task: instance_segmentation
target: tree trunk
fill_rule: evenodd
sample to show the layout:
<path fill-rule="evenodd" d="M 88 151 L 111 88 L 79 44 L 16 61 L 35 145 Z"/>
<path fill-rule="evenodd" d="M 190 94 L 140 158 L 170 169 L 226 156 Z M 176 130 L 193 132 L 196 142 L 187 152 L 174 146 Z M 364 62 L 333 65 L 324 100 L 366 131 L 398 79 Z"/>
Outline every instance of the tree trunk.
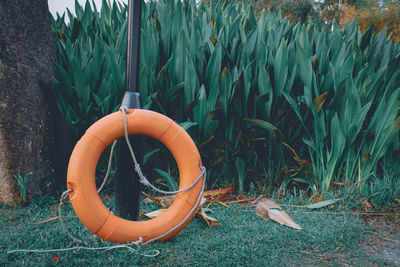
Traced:
<path fill-rule="evenodd" d="M 30 172 L 33 172 L 27 185 L 28 195 L 41 192 L 46 179 L 55 179 L 57 169 L 61 172 L 65 171 L 66 160 L 69 156 L 61 148 L 64 142 L 55 142 L 55 135 L 62 127 L 63 120 L 51 99 L 52 78 L 54 71 L 53 63 L 55 59 L 54 42 L 52 36 L 47 0 L 0 0 L 0 7 L 0 202 L 11 204 L 18 195 L 18 191 L 11 181 L 14 174 L 19 174 L 23 176 Z"/>

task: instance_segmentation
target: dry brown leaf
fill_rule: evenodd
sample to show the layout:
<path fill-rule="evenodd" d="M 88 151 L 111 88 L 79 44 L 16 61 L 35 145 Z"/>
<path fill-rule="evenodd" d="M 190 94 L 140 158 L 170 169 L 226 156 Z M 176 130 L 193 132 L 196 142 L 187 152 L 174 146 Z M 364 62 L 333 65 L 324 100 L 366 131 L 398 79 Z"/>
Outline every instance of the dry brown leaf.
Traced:
<path fill-rule="evenodd" d="M 173 196 L 169 196 L 159 197 L 158 198 L 161 202 L 161 204 L 163 208 L 167 208 L 171 206 L 174 201 L 176 196 L 174 194 Z"/>
<path fill-rule="evenodd" d="M 268 209 L 264 207 L 260 202 L 256 207 L 256 214 L 262 218 L 267 221 L 269 220 L 268 213 Z"/>
<path fill-rule="evenodd" d="M 199 209 L 197 212 L 198 217 L 204 220 L 210 226 L 219 226 L 220 224 L 220 222 L 216 219 L 212 217 L 208 216 L 204 210 L 205 209 Z"/>
<path fill-rule="evenodd" d="M 161 201 L 157 199 L 157 198 L 145 193 L 146 192 L 142 192 L 143 195 L 147 197 L 144 201 L 144 203 L 154 202 L 155 203 L 160 206 L 162 206 L 161 203 Z"/>
<path fill-rule="evenodd" d="M 346 186 L 346 184 L 342 182 L 338 182 L 335 181 L 331 183 L 333 184 L 342 186 Z"/>
<path fill-rule="evenodd" d="M 167 209 L 158 209 L 160 210 L 156 210 L 145 214 L 140 214 L 140 218 L 149 218 L 151 219 L 156 218 L 163 214 Z"/>
<path fill-rule="evenodd" d="M 278 210 L 274 209 L 270 209 L 268 212 L 271 219 L 281 224 L 281 225 L 285 225 L 289 227 L 291 227 L 298 230 L 305 230 L 301 227 L 290 218 L 285 211 Z"/>
<path fill-rule="evenodd" d="M 281 208 L 278 203 L 274 200 L 269 198 L 265 198 L 261 199 L 258 203 L 258 205 L 260 205 L 264 207 L 266 209 L 281 209 Z"/>
<path fill-rule="evenodd" d="M 249 199 L 243 199 L 231 201 L 226 202 L 226 204 L 242 203 L 248 204 L 246 203 L 254 201 L 257 199 L 255 198 L 251 198 Z"/>
<path fill-rule="evenodd" d="M 45 223 L 50 222 L 56 220 L 60 218 L 59 216 L 55 216 L 55 217 L 48 218 L 43 220 L 37 221 L 32 222 L 33 225 L 36 225 Z M 77 218 L 77 216 L 62 216 L 62 218 Z"/>
<path fill-rule="evenodd" d="M 143 203 L 146 204 L 153 202 L 150 198 L 146 197 L 147 198 L 143 199 Z"/>
<path fill-rule="evenodd" d="M 144 199 L 144 203 L 154 202 L 155 203 L 161 207 L 166 208 L 168 208 L 173 202 L 175 198 L 175 196 L 171 196 L 155 197 L 152 196 L 143 192 L 141 193 L 148 198 Z"/>
<path fill-rule="evenodd" d="M 286 212 L 282 211 L 280 206 L 277 204 L 275 200 L 271 199 L 264 198 L 259 201 L 256 207 L 256 211 L 257 215 L 267 221 L 271 219 L 283 225 L 294 228 L 299 230 L 303 230 L 303 228 L 302 228 L 289 217 Z"/>
<path fill-rule="evenodd" d="M 234 190 L 235 189 L 231 187 L 229 188 L 225 188 L 221 189 L 223 188 L 217 190 L 213 190 L 205 191 L 203 194 L 204 197 L 211 197 L 224 194 L 233 192 Z"/>
<path fill-rule="evenodd" d="M 217 203 L 225 207 L 230 209 L 230 207 L 228 205 L 221 201 L 216 201 Z"/>
<path fill-rule="evenodd" d="M 364 211 L 368 211 L 372 210 L 372 206 L 371 205 L 368 201 L 369 200 L 365 199 L 362 201 L 363 209 Z"/>
<path fill-rule="evenodd" d="M 202 196 L 199 206 L 200 208 L 204 206 L 207 202 L 207 199 L 203 196 Z"/>

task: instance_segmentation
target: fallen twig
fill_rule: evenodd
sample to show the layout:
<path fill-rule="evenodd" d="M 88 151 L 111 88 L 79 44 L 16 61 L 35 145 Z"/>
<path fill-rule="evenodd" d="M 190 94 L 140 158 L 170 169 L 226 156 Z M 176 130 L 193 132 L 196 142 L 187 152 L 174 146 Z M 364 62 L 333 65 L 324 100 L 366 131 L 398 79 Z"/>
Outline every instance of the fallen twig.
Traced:
<path fill-rule="evenodd" d="M 221 201 L 216 201 L 217 203 L 225 207 L 230 209 L 230 206 L 229 206 L 225 203 Z"/>
<path fill-rule="evenodd" d="M 4 226 L 4 228 L 14 228 L 22 226 L 33 225 L 38 225 L 49 222 L 59 219 L 59 216 L 55 216 L 55 217 L 33 221 L 21 224 L 14 225 Z M 76 216 L 62 216 L 62 218 L 79 218 Z"/>
<path fill-rule="evenodd" d="M 383 213 L 365 212 L 322 212 L 304 211 L 287 211 L 287 213 L 292 213 L 311 214 L 317 214 L 336 215 L 357 215 L 376 216 L 400 216 L 400 213 Z M 249 212 L 255 212 L 255 210 L 244 210 L 242 211 Z"/>
<path fill-rule="evenodd" d="M 253 201 L 254 201 L 258 198 L 253 198 L 249 199 L 244 199 L 232 201 L 226 202 L 224 203 L 227 204 L 242 203 Z"/>

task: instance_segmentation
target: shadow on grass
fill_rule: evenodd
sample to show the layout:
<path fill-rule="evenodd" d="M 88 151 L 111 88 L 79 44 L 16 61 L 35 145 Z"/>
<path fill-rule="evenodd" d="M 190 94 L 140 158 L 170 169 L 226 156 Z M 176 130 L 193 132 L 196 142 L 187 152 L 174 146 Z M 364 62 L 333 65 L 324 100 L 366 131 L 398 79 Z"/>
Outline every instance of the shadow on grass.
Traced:
<path fill-rule="evenodd" d="M 236 266 L 241 265 L 252 266 L 321 265 L 325 266 L 348 265 L 391 265 L 389 262 L 366 253 L 364 244 L 368 236 L 369 226 L 365 225 L 359 217 L 354 215 L 305 214 L 299 213 L 289 215 L 306 230 L 300 231 L 283 226 L 271 221 L 266 222 L 255 214 L 252 210 L 236 210 L 220 206 L 210 208 L 214 211 L 211 215 L 221 221 L 221 226 L 211 228 L 196 218 L 177 236 L 168 242 L 151 244 L 131 252 L 125 249 L 105 251 L 85 251 L 42 253 L 21 253 L 7 254 L 7 251 L 15 249 L 54 249 L 71 247 L 75 245 L 63 232 L 57 219 L 45 223 L 33 224 L 44 219 L 57 216 L 57 201 L 51 200 L 32 204 L 25 209 L 0 206 L 1 217 L 0 222 L 0 266 L 46 266 L 59 265 L 68 266 L 77 265 L 99 266 L 103 265 L 108 266 L 120 265 L 124 266 L 147 265 L 176 266 L 184 265 L 195 266 Z M 65 223 L 70 233 L 87 241 L 89 246 L 95 247 L 112 245 L 93 236 L 80 222 L 78 218 L 66 218 Z M 149 258 L 139 255 L 147 253 L 154 249 L 159 250 L 160 256 Z M 63 212 L 64 216 L 75 216 L 74 211 L 66 204 Z M 54 257 L 59 257 L 59 261 L 53 262 Z"/>

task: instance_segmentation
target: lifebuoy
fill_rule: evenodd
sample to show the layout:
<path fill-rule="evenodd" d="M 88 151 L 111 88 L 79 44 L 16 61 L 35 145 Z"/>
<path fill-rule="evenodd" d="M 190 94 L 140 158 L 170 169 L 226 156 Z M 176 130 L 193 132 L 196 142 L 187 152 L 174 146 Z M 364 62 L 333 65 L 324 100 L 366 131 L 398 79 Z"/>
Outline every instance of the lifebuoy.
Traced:
<path fill-rule="evenodd" d="M 84 225 L 92 232 L 105 240 L 120 243 L 125 243 L 141 239 L 146 242 L 161 236 L 160 241 L 166 241 L 180 232 L 189 222 L 194 214 L 196 209 L 203 189 L 202 185 L 204 177 L 190 189 L 177 195 L 172 205 L 159 217 L 146 221 L 130 221 L 116 216 L 104 205 L 97 192 L 95 182 L 95 172 L 98 160 L 104 149 L 117 139 L 124 136 L 124 120 L 122 110 L 102 118 L 90 127 L 76 145 L 72 153 L 68 167 L 67 182 L 67 188 L 73 190 L 68 194 L 75 212 Z M 201 173 L 201 159 L 198 151 L 194 143 L 186 131 L 169 118 L 158 113 L 146 110 L 136 109 L 130 109 L 126 115 L 128 133 L 150 136 L 162 142 L 171 152 L 177 163 L 180 175 L 179 190 L 190 187 Z"/>

